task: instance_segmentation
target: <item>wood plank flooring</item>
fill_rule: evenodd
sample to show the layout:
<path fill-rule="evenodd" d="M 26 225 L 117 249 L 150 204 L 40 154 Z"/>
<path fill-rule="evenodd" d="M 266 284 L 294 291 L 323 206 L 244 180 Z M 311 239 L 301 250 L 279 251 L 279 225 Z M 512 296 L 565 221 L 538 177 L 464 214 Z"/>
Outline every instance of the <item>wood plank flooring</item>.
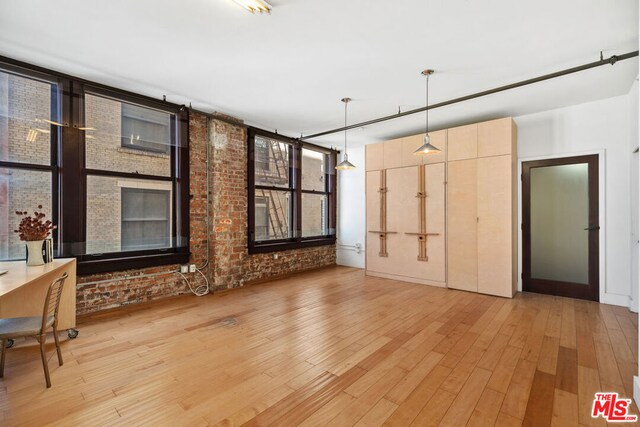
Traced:
<path fill-rule="evenodd" d="M 21 341 L 8 351 L 5 377 L 0 380 L 0 426 L 64 425 L 245 426 L 285 425 L 376 426 L 380 425 L 505 426 L 599 426 L 607 423 L 589 416 L 596 391 L 615 391 L 630 399 L 633 394 L 632 379 L 637 369 L 637 316 L 624 308 L 534 294 L 519 294 L 513 300 L 364 276 L 362 270 L 334 267 L 201 298 L 187 296 L 101 313 L 81 319 L 79 338 L 62 342 L 64 365 L 58 368 L 52 345 L 48 346 L 53 387 L 46 390 L 36 341 Z"/>

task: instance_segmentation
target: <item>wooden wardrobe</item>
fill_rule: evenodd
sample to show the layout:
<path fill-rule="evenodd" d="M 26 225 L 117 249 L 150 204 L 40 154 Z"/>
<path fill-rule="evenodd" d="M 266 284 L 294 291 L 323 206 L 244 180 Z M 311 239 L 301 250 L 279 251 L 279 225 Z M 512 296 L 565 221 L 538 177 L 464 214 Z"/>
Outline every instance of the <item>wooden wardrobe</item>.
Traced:
<path fill-rule="evenodd" d="M 517 234 L 516 127 L 511 117 L 429 133 L 432 143 L 443 151 L 439 155 L 415 156 L 412 152 L 422 144 L 423 134 L 383 142 L 366 146 L 366 195 L 367 201 L 366 274 L 507 297 L 512 297 L 517 288 Z"/>
<path fill-rule="evenodd" d="M 423 134 L 366 146 L 367 235 L 366 254 L 367 274 L 382 277 L 443 287 L 446 286 L 445 187 L 446 132 L 434 132 L 430 135 L 434 143 L 442 149 L 443 153 L 427 157 L 413 155 L 413 151 L 422 144 Z"/>
<path fill-rule="evenodd" d="M 448 129 L 449 149 L 447 163 L 447 235 L 448 287 L 458 289 L 508 297 L 512 297 L 517 288 L 517 233 L 516 126 L 510 117 L 456 128 Z"/>

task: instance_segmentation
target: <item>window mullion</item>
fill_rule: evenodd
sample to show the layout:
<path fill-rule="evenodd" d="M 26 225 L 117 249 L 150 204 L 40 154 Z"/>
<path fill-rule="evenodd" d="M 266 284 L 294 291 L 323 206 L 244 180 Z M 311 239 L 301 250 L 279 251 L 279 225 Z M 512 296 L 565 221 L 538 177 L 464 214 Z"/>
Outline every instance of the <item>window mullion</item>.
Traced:
<path fill-rule="evenodd" d="M 82 172 L 84 165 L 84 145 L 78 127 L 81 105 L 82 92 L 79 84 L 75 84 L 70 81 L 65 81 L 62 100 L 62 121 L 65 126 L 61 130 L 62 143 L 59 152 L 61 156 L 60 160 L 61 170 L 59 177 L 61 215 L 60 228 L 61 237 L 60 241 L 61 247 L 59 252 L 61 256 L 72 256 L 84 253 L 85 241 L 85 232 L 84 227 L 86 215 L 85 206 L 85 178 Z"/>
<path fill-rule="evenodd" d="M 299 144 L 296 145 L 294 150 L 296 157 L 295 162 L 296 180 L 295 178 L 296 201 L 295 215 L 296 221 L 296 233 L 295 237 L 298 242 L 302 239 L 302 227 L 303 227 L 302 210 L 302 150 Z"/>

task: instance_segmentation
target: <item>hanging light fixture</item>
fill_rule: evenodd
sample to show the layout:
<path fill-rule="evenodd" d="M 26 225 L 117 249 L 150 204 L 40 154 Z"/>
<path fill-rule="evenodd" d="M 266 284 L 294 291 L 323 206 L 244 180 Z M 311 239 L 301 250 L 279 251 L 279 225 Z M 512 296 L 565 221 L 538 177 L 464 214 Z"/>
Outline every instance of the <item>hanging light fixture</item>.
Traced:
<path fill-rule="evenodd" d="M 349 162 L 348 158 L 347 147 L 347 106 L 351 99 L 347 97 L 340 100 L 345 104 L 345 115 L 344 144 L 344 156 L 343 161 L 338 164 L 334 169 L 340 170 L 344 170 L 353 169 L 357 168 L 353 164 Z"/>
<path fill-rule="evenodd" d="M 429 114 L 428 107 L 428 96 L 429 76 L 435 72 L 430 69 L 422 71 L 422 75 L 426 77 L 426 113 L 425 134 L 424 138 L 423 143 L 418 149 L 414 151 L 414 155 L 427 155 L 439 153 L 441 150 L 436 147 L 430 143 L 430 138 L 428 132 L 428 118 Z"/>
<path fill-rule="evenodd" d="M 266 0 L 234 0 L 236 3 L 247 10 L 252 13 L 271 13 L 272 7 Z"/>

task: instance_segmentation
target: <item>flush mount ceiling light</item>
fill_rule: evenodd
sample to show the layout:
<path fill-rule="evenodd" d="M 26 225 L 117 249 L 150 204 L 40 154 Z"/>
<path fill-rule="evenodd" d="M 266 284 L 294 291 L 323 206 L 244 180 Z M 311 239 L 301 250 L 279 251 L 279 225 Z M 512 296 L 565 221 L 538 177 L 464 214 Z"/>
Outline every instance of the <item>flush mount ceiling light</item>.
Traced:
<path fill-rule="evenodd" d="M 427 155 L 439 153 L 441 149 L 439 149 L 430 143 L 430 138 L 428 132 L 428 118 L 429 114 L 428 107 L 428 93 L 429 79 L 430 75 L 434 73 L 434 70 L 429 69 L 422 71 L 422 75 L 426 77 L 426 111 L 425 134 L 423 142 L 423 145 L 413 152 L 416 155 Z"/>
<path fill-rule="evenodd" d="M 36 122 L 42 122 L 47 123 L 51 125 L 57 126 L 64 127 L 65 125 L 61 123 L 47 119 L 35 119 Z"/>
<path fill-rule="evenodd" d="M 353 164 L 349 162 L 348 158 L 347 147 L 347 108 L 348 104 L 352 99 L 347 97 L 340 100 L 345 104 L 345 115 L 344 144 L 344 156 L 343 161 L 336 166 L 335 169 L 340 170 L 347 170 L 357 168 Z"/>
<path fill-rule="evenodd" d="M 257 13 L 255 12 L 264 13 L 271 13 L 272 6 L 265 0 L 234 0 L 236 3 L 252 13 Z"/>

